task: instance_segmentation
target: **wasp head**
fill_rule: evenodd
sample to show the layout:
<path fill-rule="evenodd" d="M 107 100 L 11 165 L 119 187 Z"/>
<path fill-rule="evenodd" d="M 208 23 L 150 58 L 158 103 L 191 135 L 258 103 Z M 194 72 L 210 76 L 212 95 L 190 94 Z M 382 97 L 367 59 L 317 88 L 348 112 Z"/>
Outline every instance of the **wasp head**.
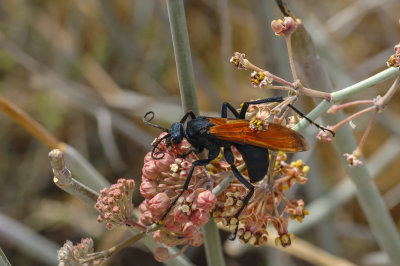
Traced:
<path fill-rule="evenodd" d="M 171 144 L 176 145 L 182 142 L 184 135 L 184 129 L 182 123 L 178 122 L 177 122 L 173 124 L 172 124 L 170 132 L 171 137 L 167 140 L 169 140 Z"/>
<path fill-rule="evenodd" d="M 143 118 L 143 122 L 146 124 L 160 129 L 167 133 L 156 141 L 153 145 L 153 149 L 151 154 L 152 158 L 158 160 L 163 158 L 165 154 L 164 152 L 160 151 L 156 151 L 157 148 L 162 141 L 165 140 L 167 145 L 176 145 L 181 143 L 185 135 L 183 124 L 180 122 L 173 123 L 170 130 L 167 129 L 157 125 L 150 122 L 154 117 L 154 112 L 150 111 L 145 114 Z M 161 156 L 155 156 L 158 155 L 161 154 Z"/>

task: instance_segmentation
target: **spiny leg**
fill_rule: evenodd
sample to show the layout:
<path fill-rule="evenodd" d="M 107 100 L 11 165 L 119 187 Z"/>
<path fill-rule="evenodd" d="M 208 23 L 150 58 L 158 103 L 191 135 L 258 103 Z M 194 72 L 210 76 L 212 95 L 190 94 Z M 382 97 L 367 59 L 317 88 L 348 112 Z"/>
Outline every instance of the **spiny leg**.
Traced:
<path fill-rule="evenodd" d="M 193 163 L 191 168 L 189 172 L 181 192 L 178 194 L 158 223 L 162 224 L 165 218 L 171 210 L 178 200 L 183 193 L 187 190 L 195 168 L 197 166 L 204 166 L 208 164 L 213 160 L 218 157 L 219 153 L 219 149 L 216 149 L 212 151 L 209 151 L 208 158 L 206 159 L 198 160 L 194 162 Z"/>
<path fill-rule="evenodd" d="M 224 156 L 226 160 L 231 166 L 232 171 L 238 180 L 243 184 L 249 189 L 249 192 L 244 199 L 241 207 L 234 217 L 237 219 L 237 223 L 235 231 L 232 237 L 231 236 L 231 240 L 235 240 L 238 231 L 239 217 L 239 216 L 244 209 L 246 207 L 254 192 L 254 186 L 243 177 L 238 170 L 234 164 L 234 156 L 230 148 L 225 148 L 224 151 Z"/>

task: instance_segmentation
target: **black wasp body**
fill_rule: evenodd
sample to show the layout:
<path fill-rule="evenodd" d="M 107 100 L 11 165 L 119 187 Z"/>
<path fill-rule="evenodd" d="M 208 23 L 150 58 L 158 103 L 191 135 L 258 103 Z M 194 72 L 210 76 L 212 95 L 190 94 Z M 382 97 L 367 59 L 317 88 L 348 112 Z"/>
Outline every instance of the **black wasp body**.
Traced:
<path fill-rule="evenodd" d="M 230 152 L 233 145 L 242 155 L 248 169 L 251 183 L 259 181 L 264 177 L 268 169 L 269 165 L 268 149 L 263 147 L 253 146 L 249 144 L 243 144 L 229 140 L 224 140 L 219 138 L 210 132 L 210 129 L 219 126 L 209 121 L 218 120 L 218 118 L 212 118 L 201 116 L 188 120 L 186 129 L 184 130 L 186 139 L 191 143 L 194 148 L 196 153 L 200 153 L 204 149 L 208 150 L 212 157 L 217 157 L 222 149 L 219 148 L 224 148 L 228 153 L 224 155 L 228 157 L 227 161 L 231 163 L 230 158 L 234 155 Z"/>
<path fill-rule="evenodd" d="M 149 122 L 154 116 L 154 112 L 149 112 L 144 116 L 143 121 L 147 124 L 161 129 L 168 133 L 154 144 L 152 155 L 153 159 L 160 159 L 164 156 L 156 157 L 160 153 L 155 151 L 160 142 L 165 139 L 168 144 L 175 145 L 181 143 L 185 137 L 192 146 L 191 150 L 180 156 L 184 157 L 191 152 L 200 153 L 205 149 L 209 151 L 207 159 L 201 159 L 193 162 L 182 190 L 174 200 L 171 205 L 161 219 L 161 223 L 186 189 L 187 191 L 195 167 L 206 165 L 219 156 L 222 147 L 225 159 L 230 165 L 233 173 L 238 180 L 246 186 L 249 191 L 243 200 L 243 204 L 240 209 L 235 215 L 237 219 L 254 193 L 254 187 L 252 183 L 262 180 L 268 171 L 269 165 L 269 155 L 268 150 L 291 152 L 303 151 L 308 149 L 308 145 L 305 139 L 298 133 L 288 128 L 281 125 L 270 123 L 267 130 L 254 130 L 250 128 L 249 121 L 244 119 L 247 109 L 250 104 L 258 104 L 272 102 L 283 102 L 283 97 L 274 97 L 255 101 L 245 102 L 239 112 L 228 103 L 224 103 L 222 106 L 221 118 L 216 118 L 201 116 L 196 117 L 194 113 L 190 111 L 186 113 L 180 121 L 173 124 L 169 130 L 153 124 Z M 234 163 L 234 156 L 231 147 L 234 146 L 242 155 L 243 159 L 246 164 L 250 181 L 244 178 L 237 168 Z M 323 130 L 328 130 L 321 127 L 306 117 L 291 104 L 287 105 L 307 120 Z M 236 119 L 227 119 L 227 113 L 228 108 L 233 114 Z M 153 116 L 148 119 L 146 117 L 150 115 Z M 185 128 L 184 123 L 188 120 Z"/>

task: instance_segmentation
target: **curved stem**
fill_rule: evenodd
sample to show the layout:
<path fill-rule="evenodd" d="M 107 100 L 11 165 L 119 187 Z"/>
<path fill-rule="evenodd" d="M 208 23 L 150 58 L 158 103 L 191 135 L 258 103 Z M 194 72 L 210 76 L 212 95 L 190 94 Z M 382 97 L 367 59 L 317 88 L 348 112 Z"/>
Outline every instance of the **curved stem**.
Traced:
<path fill-rule="evenodd" d="M 335 131 L 342 126 L 351 120 L 363 114 L 371 111 L 376 109 L 375 105 L 364 109 L 352 115 L 341 121 L 330 129 L 334 131 Z"/>
<path fill-rule="evenodd" d="M 399 75 L 394 82 L 391 87 L 385 94 L 385 95 L 380 98 L 376 104 L 379 105 L 380 109 L 381 109 L 385 108 L 389 101 L 398 90 L 399 90 L 400 86 L 400 75 Z"/>
<path fill-rule="evenodd" d="M 339 105 L 333 105 L 331 109 L 328 110 L 328 112 L 333 113 L 335 113 L 340 110 L 343 109 L 353 106 L 364 104 L 372 104 L 374 103 L 373 100 L 357 100 L 359 101 L 354 101 L 346 103 Z M 331 112 L 332 108 L 334 108 L 334 112 Z"/>
<path fill-rule="evenodd" d="M 357 148 L 357 149 L 361 151 L 365 143 L 371 129 L 376 119 L 378 112 L 379 111 L 375 111 L 375 112 L 366 129 L 361 139 Z"/>
<path fill-rule="evenodd" d="M 88 254 L 88 258 L 87 258 L 80 260 L 80 263 L 84 264 L 82 263 L 92 262 L 96 260 L 111 257 L 109 256 L 114 255 L 126 247 L 127 247 L 141 239 L 146 236 L 147 232 L 144 232 L 137 234 L 134 236 L 108 249 L 103 251 L 90 254 Z"/>

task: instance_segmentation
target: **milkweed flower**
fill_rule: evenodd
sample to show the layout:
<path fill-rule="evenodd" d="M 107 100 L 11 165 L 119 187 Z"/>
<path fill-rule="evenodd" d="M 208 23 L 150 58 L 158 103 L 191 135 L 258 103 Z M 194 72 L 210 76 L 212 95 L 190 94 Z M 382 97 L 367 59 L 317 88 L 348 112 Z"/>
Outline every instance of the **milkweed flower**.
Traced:
<path fill-rule="evenodd" d="M 232 57 L 231 57 L 230 61 L 236 68 L 241 69 L 246 69 L 246 68 L 243 61 L 245 58 L 245 54 L 237 52 L 236 51 Z"/>
<path fill-rule="evenodd" d="M 278 152 L 274 169 L 275 181 L 273 185 L 268 184 L 263 181 L 253 184 L 255 187 L 254 194 L 240 215 L 238 221 L 234 216 L 242 206 L 244 198 L 247 193 L 246 189 L 240 182 L 234 182 L 216 198 L 218 199 L 217 206 L 213 212 L 213 216 L 218 225 L 231 231 L 238 227 L 237 234 L 240 242 L 256 246 L 260 246 L 268 240 L 268 224 L 272 224 L 280 236 L 275 241 L 276 245 L 289 246 L 295 235 L 288 233 L 288 218 L 297 219 L 300 223 L 308 213 L 304 206 L 304 201 L 301 199 L 296 199 L 288 200 L 284 193 L 296 183 L 304 184 L 307 180 L 306 176 L 310 168 L 300 160 L 289 163 L 286 162 L 287 158 L 286 154 L 282 152 Z M 279 212 L 277 206 L 284 203 L 283 211 Z M 242 174 L 247 178 L 246 171 Z"/>
<path fill-rule="evenodd" d="M 65 244 L 58 251 L 57 259 L 58 259 L 60 265 L 76 266 L 81 265 L 92 265 L 101 264 L 106 258 L 102 258 L 86 263 L 82 262 L 85 260 L 90 259 L 90 255 L 88 254 L 93 254 L 94 250 L 93 245 L 93 240 L 90 238 L 83 238 L 80 243 L 75 245 L 68 239 Z"/>
<path fill-rule="evenodd" d="M 152 158 L 150 151 L 145 157 L 142 173 L 142 184 L 140 187 L 140 192 L 145 199 L 140 205 L 141 216 L 139 220 L 139 224 L 146 226 L 157 222 L 161 222 L 166 226 L 153 233 L 153 237 L 157 243 L 161 243 L 168 246 L 185 245 L 197 246 L 203 244 L 204 237 L 199 228 L 208 222 L 210 215 L 210 211 L 214 208 L 217 201 L 216 197 L 208 188 L 210 182 L 209 177 L 210 174 L 205 171 L 203 167 L 196 167 L 186 190 L 180 195 L 192 166 L 192 163 L 198 159 L 194 153 L 189 153 L 185 158 L 181 158 L 181 154 L 186 154 L 191 147 L 187 140 L 183 140 L 182 142 L 176 145 L 167 145 L 164 141 L 159 144 L 156 149 L 155 154 L 162 154 L 161 158 Z M 165 253 L 165 250 L 160 250 L 157 254 L 159 260 L 171 257 Z M 166 133 L 162 133 L 157 140 L 165 136 Z M 172 207 L 172 204 L 176 198 L 177 200 Z M 219 168 L 218 163 L 214 167 Z M 168 213 L 164 218 L 163 216 L 169 211 Z"/>
<path fill-rule="evenodd" d="M 105 222 L 108 229 L 112 229 L 116 225 L 130 225 L 135 227 L 140 230 L 144 230 L 145 228 L 134 221 L 132 217 L 133 211 L 133 205 L 132 201 L 133 193 L 135 186 L 134 180 L 130 179 L 119 179 L 116 184 L 111 185 L 110 188 L 106 188 L 102 189 L 95 205 L 95 207 L 100 214 L 97 219 L 98 222 Z"/>

